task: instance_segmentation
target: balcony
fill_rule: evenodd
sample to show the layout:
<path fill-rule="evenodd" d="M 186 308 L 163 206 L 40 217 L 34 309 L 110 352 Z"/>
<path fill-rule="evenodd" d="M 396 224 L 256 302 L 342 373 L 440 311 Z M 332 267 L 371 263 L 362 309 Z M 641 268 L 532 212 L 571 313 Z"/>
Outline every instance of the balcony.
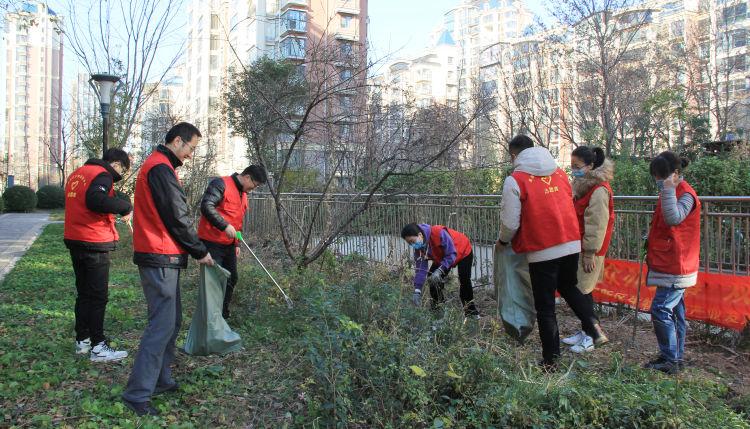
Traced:
<path fill-rule="evenodd" d="M 305 8 L 308 7 L 308 0 L 282 0 L 281 5 L 281 10 L 284 10 L 290 7 L 301 7 Z"/>
<path fill-rule="evenodd" d="M 284 12 L 281 16 L 281 35 L 283 36 L 292 33 L 305 33 L 307 30 L 307 15 L 305 11 L 290 9 Z"/>
<path fill-rule="evenodd" d="M 281 40 L 280 47 L 280 52 L 282 57 L 286 59 L 296 59 L 300 60 L 305 58 L 305 53 L 306 39 L 298 37 L 288 37 Z"/>
<path fill-rule="evenodd" d="M 359 0 L 339 0 L 337 4 L 336 11 L 337 13 L 342 14 L 355 15 L 359 15 L 360 13 Z"/>
<path fill-rule="evenodd" d="M 353 29 L 341 29 L 335 33 L 335 38 L 339 40 L 346 41 L 359 42 L 359 33 Z"/>

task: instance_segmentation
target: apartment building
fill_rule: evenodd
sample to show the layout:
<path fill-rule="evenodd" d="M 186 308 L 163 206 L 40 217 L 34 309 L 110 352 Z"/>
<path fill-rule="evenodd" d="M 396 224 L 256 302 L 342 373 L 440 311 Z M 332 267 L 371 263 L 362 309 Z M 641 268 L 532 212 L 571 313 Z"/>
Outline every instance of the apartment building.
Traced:
<path fill-rule="evenodd" d="M 61 183 L 52 158 L 59 155 L 61 135 L 63 52 L 63 39 L 59 29 L 62 18 L 42 2 L 28 2 L 21 5 L 17 11 L 6 14 L 2 42 L 3 98 L 5 111 L 1 121 L 0 150 L 4 161 L 2 175 L 3 182 L 29 186 L 35 189 L 43 185 Z"/>
<path fill-rule="evenodd" d="M 246 141 L 234 135 L 221 117 L 220 103 L 231 70 L 264 56 L 303 63 L 324 38 L 328 44 L 335 43 L 343 56 L 355 56 L 362 60 L 366 57 L 367 27 L 367 0 L 218 0 L 202 1 L 194 0 L 189 6 L 189 28 L 184 85 L 184 89 L 190 101 L 185 118 L 199 124 L 217 151 L 217 172 L 223 172 L 242 169 L 248 164 Z M 352 70 L 342 61 L 339 72 L 342 77 L 351 76 Z"/>

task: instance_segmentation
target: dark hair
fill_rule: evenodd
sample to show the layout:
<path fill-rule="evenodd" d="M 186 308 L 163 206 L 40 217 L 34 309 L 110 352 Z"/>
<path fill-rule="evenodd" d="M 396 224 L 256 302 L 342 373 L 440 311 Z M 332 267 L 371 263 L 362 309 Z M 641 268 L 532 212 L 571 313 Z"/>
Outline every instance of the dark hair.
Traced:
<path fill-rule="evenodd" d="M 519 134 L 512 138 L 508 145 L 510 154 L 517 155 L 522 151 L 529 148 L 532 148 L 534 145 L 533 141 L 526 135 Z"/>
<path fill-rule="evenodd" d="M 267 174 L 265 168 L 261 166 L 255 165 L 251 165 L 243 170 L 242 175 L 250 176 L 255 183 L 260 184 L 265 184 L 267 181 Z"/>
<path fill-rule="evenodd" d="M 419 227 L 416 223 L 411 223 L 404 226 L 404 227 L 401 232 L 401 236 L 404 240 L 407 237 L 417 236 L 421 233 L 421 229 Z"/>
<path fill-rule="evenodd" d="M 191 124 L 186 122 L 181 122 L 170 128 L 165 137 L 165 143 L 168 144 L 174 141 L 175 137 L 180 137 L 182 141 L 186 143 L 190 141 L 195 136 L 202 137 L 202 135 L 198 129 L 198 128 Z"/>
<path fill-rule="evenodd" d="M 662 178 L 667 178 L 676 171 L 683 171 L 689 164 L 689 160 L 683 157 L 679 157 L 674 153 L 670 151 L 664 151 L 655 157 L 650 164 L 650 175 Z"/>
<path fill-rule="evenodd" d="M 599 167 L 603 164 L 605 160 L 605 156 L 604 152 L 601 148 L 597 147 L 592 148 L 587 146 L 580 146 L 572 151 L 571 155 L 575 156 L 583 161 L 585 165 L 592 165 L 594 169 Z"/>
<path fill-rule="evenodd" d="M 126 171 L 130 169 L 130 159 L 128 154 L 123 150 L 119 148 L 110 148 L 104 153 L 103 160 L 108 163 L 111 163 L 119 161 L 123 167 Z"/>

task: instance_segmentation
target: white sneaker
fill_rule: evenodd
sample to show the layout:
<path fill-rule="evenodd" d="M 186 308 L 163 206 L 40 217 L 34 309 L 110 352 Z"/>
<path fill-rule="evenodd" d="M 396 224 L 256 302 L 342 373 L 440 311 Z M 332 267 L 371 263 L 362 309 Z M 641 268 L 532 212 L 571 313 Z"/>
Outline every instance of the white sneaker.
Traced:
<path fill-rule="evenodd" d="M 102 341 L 91 349 L 90 360 L 94 362 L 101 362 L 118 361 L 123 359 L 129 355 L 126 351 L 118 351 L 113 349 L 103 341 Z"/>
<path fill-rule="evenodd" d="M 75 344 L 75 353 L 78 354 L 84 354 L 88 353 L 91 349 L 91 343 L 90 338 L 86 338 L 86 339 L 80 341 L 76 341 Z"/>
<path fill-rule="evenodd" d="M 565 338 L 561 341 L 565 344 L 573 346 L 574 345 L 579 344 L 585 335 L 586 334 L 582 331 L 578 331 L 577 333 L 571 336 Z"/>
<path fill-rule="evenodd" d="M 571 347 L 571 351 L 578 354 L 584 353 L 595 349 L 593 338 L 589 336 L 584 334 L 583 339 L 577 344 Z"/>

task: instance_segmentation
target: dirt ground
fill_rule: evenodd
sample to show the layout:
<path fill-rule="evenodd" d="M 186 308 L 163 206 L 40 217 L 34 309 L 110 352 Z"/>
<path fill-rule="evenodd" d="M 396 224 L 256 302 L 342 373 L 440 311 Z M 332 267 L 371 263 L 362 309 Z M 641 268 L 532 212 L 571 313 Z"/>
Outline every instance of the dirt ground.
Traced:
<path fill-rule="evenodd" d="M 744 344 L 737 345 L 733 344 L 738 337 L 734 334 L 734 342 L 731 337 L 715 332 L 709 332 L 705 323 L 689 322 L 685 354 L 687 367 L 678 377 L 685 377 L 715 380 L 725 384 L 737 394 L 746 395 L 750 394 L 750 351 L 747 344 L 750 338 L 744 338 Z M 587 360 L 603 366 L 610 364 L 612 352 L 620 352 L 627 363 L 640 365 L 654 358 L 659 353 L 651 322 L 639 319 L 636 329 L 635 343 L 632 341 L 633 329 L 633 310 L 628 308 L 621 309 L 619 315 L 616 308 L 610 307 L 597 308 L 602 326 L 610 341 L 607 345 L 586 355 Z M 561 338 L 580 330 L 580 322 L 563 301 L 557 305 L 558 322 Z M 496 318 L 496 302 L 488 292 L 478 294 L 479 304 L 485 319 Z M 541 346 L 536 328 L 527 339 L 525 347 L 533 347 L 541 354 Z M 562 348 L 567 349 L 565 345 L 561 343 Z"/>

